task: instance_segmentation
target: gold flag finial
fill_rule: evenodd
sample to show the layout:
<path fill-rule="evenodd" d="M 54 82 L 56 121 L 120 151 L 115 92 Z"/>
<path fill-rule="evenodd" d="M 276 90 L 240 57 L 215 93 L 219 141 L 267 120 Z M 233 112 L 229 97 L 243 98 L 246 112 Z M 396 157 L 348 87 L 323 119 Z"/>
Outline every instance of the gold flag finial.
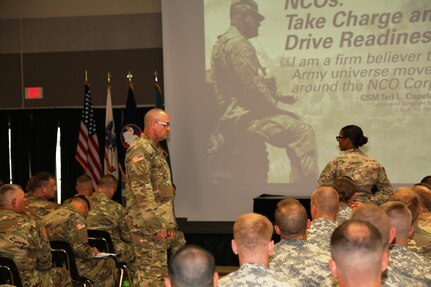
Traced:
<path fill-rule="evenodd" d="M 158 73 L 156 69 L 153 74 L 154 76 L 154 80 L 157 84 L 158 80 Z"/>
<path fill-rule="evenodd" d="M 109 71 L 108 72 L 108 77 L 107 82 L 109 86 L 111 83 L 111 75 Z"/>
<path fill-rule="evenodd" d="M 132 80 L 133 76 L 131 72 L 129 70 L 127 76 L 129 83 L 132 83 Z"/>
<path fill-rule="evenodd" d="M 85 84 L 88 84 L 88 73 L 86 69 L 84 73 L 84 78 Z"/>

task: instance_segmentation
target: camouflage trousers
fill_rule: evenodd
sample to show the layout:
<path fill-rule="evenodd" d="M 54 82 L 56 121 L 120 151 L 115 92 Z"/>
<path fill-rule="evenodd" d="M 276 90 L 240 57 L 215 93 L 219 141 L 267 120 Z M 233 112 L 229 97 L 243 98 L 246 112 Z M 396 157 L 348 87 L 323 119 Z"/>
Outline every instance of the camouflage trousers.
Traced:
<path fill-rule="evenodd" d="M 54 267 L 46 270 L 29 270 L 20 272 L 21 281 L 25 287 L 29 286 L 34 287 L 32 286 L 45 287 L 51 286 L 60 287 L 73 287 L 72 282 L 69 271 L 67 269 Z"/>
<path fill-rule="evenodd" d="M 154 235 L 150 235 L 139 232 L 132 232 L 131 235 L 135 253 L 135 257 L 136 271 L 133 282 L 135 286 L 149 287 L 158 286 L 164 286 L 164 279 L 167 275 L 167 249 L 168 245 L 166 241 L 162 241 L 158 242 L 154 240 Z"/>
<path fill-rule="evenodd" d="M 67 269 L 59 267 L 55 267 L 51 268 L 51 269 L 53 284 L 53 286 L 60 287 L 71 287 L 73 286 L 71 277 L 69 272 Z"/>
<path fill-rule="evenodd" d="M 175 254 L 179 249 L 187 243 L 185 239 L 184 234 L 183 232 L 179 230 L 175 230 L 174 235 L 174 237 L 170 240 L 168 242 L 168 249 L 170 250 L 170 254 L 171 256 Z"/>
<path fill-rule="evenodd" d="M 85 261 L 81 259 L 76 259 L 77 263 L 78 271 L 80 275 L 86 277 L 95 283 L 95 286 L 114 286 L 114 277 L 116 269 L 116 263 L 114 259 L 109 257 L 105 258 L 94 259 L 91 261 Z"/>
<path fill-rule="evenodd" d="M 265 142 L 278 147 L 285 148 L 291 164 L 291 169 L 290 182 L 295 183 L 301 183 L 316 179 L 319 172 L 317 162 L 317 150 L 314 131 L 310 125 L 292 115 L 281 113 L 265 117 L 261 119 L 252 121 L 246 130 L 251 133 L 259 136 L 263 138 Z"/>

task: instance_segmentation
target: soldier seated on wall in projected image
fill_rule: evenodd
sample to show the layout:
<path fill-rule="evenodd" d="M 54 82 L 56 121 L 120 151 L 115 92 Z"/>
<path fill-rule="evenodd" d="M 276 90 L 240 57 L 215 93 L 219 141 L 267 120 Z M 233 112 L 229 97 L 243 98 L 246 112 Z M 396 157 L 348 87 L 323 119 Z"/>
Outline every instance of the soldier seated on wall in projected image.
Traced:
<path fill-rule="evenodd" d="M 317 154 L 314 131 L 310 125 L 301 120 L 299 116 L 286 109 L 287 104 L 293 104 L 296 100 L 295 96 L 278 95 L 275 79 L 267 77 L 265 70 L 260 63 L 255 50 L 249 39 L 257 37 L 260 24 L 265 18 L 258 11 L 257 3 L 253 0 L 233 0 L 230 9 L 230 26 L 226 32 L 218 37 L 213 47 L 211 58 L 211 71 L 208 80 L 214 84 L 218 109 L 217 115 L 218 119 L 216 130 L 211 135 L 208 151 L 210 162 L 210 167 L 214 182 L 231 178 L 242 178 L 238 171 L 250 176 L 250 168 L 265 169 L 254 173 L 264 176 L 261 181 L 266 182 L 268 170 L 268 156 L 266 150 L 265 143 L 285 149 L 291 164 L 290 183 L 312 182 L 318 177 Z M 232 171 L 226 171 L 226 164 L 229 160 Z"/>

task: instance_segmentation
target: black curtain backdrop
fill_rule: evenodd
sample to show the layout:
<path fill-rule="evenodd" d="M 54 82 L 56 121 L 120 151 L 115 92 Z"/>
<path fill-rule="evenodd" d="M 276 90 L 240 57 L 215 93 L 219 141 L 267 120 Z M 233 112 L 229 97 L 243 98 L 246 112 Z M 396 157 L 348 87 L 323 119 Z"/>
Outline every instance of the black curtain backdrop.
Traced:
<path fill-rule="evenodd" d="M 9 114 L 9 112 L 0 112 L 0 164 L 1 162 L 0 171 L 0 180 L 4 183 L 9 183 L 10 179 L 9 174 L 10 174 L 9 163 L 8 136 Z"/>
<path fill-rule="evenodd" d="M 27 109 L 25 110 L 6 110 L 0 111 L 0 178 L 4 183 L 9 183 L 9 165 L 8 130 L 9 122 L 11 129 L 12 171 L 13 175 L 12 182 L 20 185 L 25 189 L 30 176 L 41 171 L 46 171 L 56 174 L 56 163 L 55 156 L 56 148 L 57 128 L 60 127 L 61 133 L 60 141 L 61 149 L 61 186 L 62 192 L 61 201 L 76 195 L 75 186 L 76 178 L 85 172 L 75 159 L 75 154 L 81 118 L 81 109 Z M 99 147 L 100 158 L 103 166 L 103 161 L 105 137 L 104 127 L 106 110 L 102 107 L 94 110 Z M 117 140 L 117 146 L 121 145 L 120 135 L 124 113 L 124 109 L 113 109 Z M 121 184 L 119 186 L 113 199 L 121 203 Z M 143 116 L 151 107 L 137 108 L 143 123 Z"/>

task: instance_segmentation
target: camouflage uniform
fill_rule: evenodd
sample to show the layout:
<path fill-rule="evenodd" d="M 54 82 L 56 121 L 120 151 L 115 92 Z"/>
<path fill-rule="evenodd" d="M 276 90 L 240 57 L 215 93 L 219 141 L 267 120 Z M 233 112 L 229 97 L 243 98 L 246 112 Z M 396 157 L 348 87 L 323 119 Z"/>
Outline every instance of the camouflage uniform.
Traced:
<path fill-rule="evenodd" d="M 91 206 L 91 209 L 86 220 L 88 228 L 108 231 L 112 239 L 115 251 L 118 261 L 127 263 L 134 261 L 134 253 L 131 241 L 130 231 L 129 230 L 126 223 L 125 210 L 120 204 L 112 200 L 109 196 L 102 192 L 95 192 L 89 198 Z"/>
<path fill-rule="evenodd" d="M 422 229 L 430 233 L 431 233 L 431 213 L 429 212 L 425 212 L 419 215 L 419 219 L 418 226 Z"/>
<path fill-rule="evenodd" d="M 95 286 L 104 286 L 112 284 L 113 278 L 115 271 L 115 261 L 111 258 L 106 258 L 94 259 L 92 249 L 88 243 L 87 228 L 84 217 L 83 217 L 70 205 L 65 205 L 50 213 L 46 216 L 42 218 L 42 222 L 47 233 L 49 240 L 53 241 L 56 240 L 67 242 L 71 247 L 74 253 L 79 274 L 86 277 L 96 283 L 99 283 Z"/>
<path fill-rule="evenodd" d="M 329 162 L 320 175 L 318 182 L 320 186 L 332 186 L 334 180 L 340 176 L 347 176 L 354 180 L 357 193 L 357 198 L 359 201 L 366 202 L 370 201 L 376 204 L 381 204 L 387 201 L 389 197 L 393 192 L 392 187 L 387 177 L 384 167 L 374 159 L 364 154 L 358 149 L 352 149 L 346 151 L 341 155 Z M 373 186 L 377 186 L 377 192 L 373 195 L 371 190 Z"/>
<path fill-rule="evenodd" d="M 45 287 L 46 286 L 72 286 L 70 275 L 67 270 L 60 268 L 52 268 L 52 262 L 51 249 L 48 240 L 43 234 L 42 230 L 38 222 L 14 211 L 10 210 L 0 210 L 0 255 L 12 259 L 17 266 L 24 287 L 31 286 Z"/>
<path fill-rule="evenodd" d="M 304 182 L 315 179 L 318 175 L 317 158 L 317 152 L 314 132 L 311 126 L 302 121 L 297 115 L 289 111 L 281 110 L 277 107 L 277 99 L 276 88 L 274 79 L 266 79 L 258 73 L 263 71 L 254 48 L 249 40 L 244 37 L 236 27 L 231 26 L 225 33 L 219 36 L 212 50 L 211 63 L 211 69 L 216 91 L 218 97 L 219 115 L 218 130 L 212 134 L 212 142 L 217 144 L 219 138 L 224 138 L 224 142 L 235 136 L 244 132 L 251 137 L 256 137 L 262 141 L 286 149 L 291 163 L 291 182 Z M 221 146 L 214 145 L 209 148 L 210 156 L 220 150 Z"/>
<path fill-rule="evenodd" d="M 227 287 L 231 286 L 240 287 L 258 287 L 262 286 L 269 287 L 280 287 L 297 286 L 301 286 L 296 280 L 295 278 L 288 278 L 271 270 L 260 264 L 253 264 L 249 263 L 243 265 L 237 270 L 228 274 L 228 275 L 222 277 L 218 282 L 218 287 Z"/>
<path fill-rule="evenodd" d="M 405 287 L 409 286 L 420 287 L 424 287 L 428 286 L 426 285 L 421 282 L 415 281 L 407 277 L 405 277 L 399 274 L 397 274 L 392 270 L 390 266 L 388 266 L 388 268 L 382 275 L 382 287 Z M 324 280 L 320 283 L 320 287 L 338 287 L 339 285 L 338 279 L 334 277 L 331 275 Z"/>
<path fill-rule="evenodd" d="M 35 196 L 31 193 L 26 193 L 25 196 L 26 204 L 25 202 L 24 214 L 34 219 L 39 220 L 44 216 L 51 212 L 52 211 L 58 209 L 61 205 L 58 204 L 50 201 L 44 198 Z"/>
<path fill-rule="evenodd" d="M 390 264 L 394 271 L 395 272 L 419 282 L 426 284 L 427 286 L 431 286 L 431 262 L 424 257 L 417 254 L 411 251 L 407 247 L 397 244 L 395 244 L 390 246 Z"/>
<path fill-rule="evenodd" d="M 321 281 L 330 275 L 329 265 L 330 255 L 327 251 L 323 250 L 304 240 L 298 239 L 284 239 L 275 245 L 274 255 L 271 259 L 269 268 L 279 274 L 281 273 L 290 278 L 296 278 L 305 286 L 319 286 L 320 281 Z"/>
<path fill-rule="evenodd" d="M 326 251 L 330 252 L 330 239 L 334 230 L 337 226 L 336 223 L 331 220 L 324 218 L 319 218 L 312 221 L 310 227 L 307 232 L 307 241 L 313 244 Z"/>
<path fill-rule="evenodd" d="M 126 153 L 125 162 L 127 176 L 128 180 L 126 188 L 126 203 L 127 223 L 131 232 L 135 254 L 137 269 L 134 282 L 138 282 L 143 286 L 164 286 L 164 277 L 167 276 L 167 247 L 168 242 L 166 240 L 156 241 L 155 236 L 159 231 L 169 229 L 175 229 L 177 226 L 173 210 L 173 188 L 171 180 L 169 167 L 162 149 L 159 145 L 155 143 L 144 134 L 142 134 L 129 148 Z"/>
<path fill-rule="evenodd" d="M 337 226 L 349 219 L 351 219 L 353 210 L 349 206 L 340 204 L 339 210 L 337 214 L 336 221 Z"/>
<path fill-rule="evenodd" d="M 431 258 L 431 233 L 430 233 L 423 229 L 418 226 L 418 224 L 414 224 L 413 226 L 414 228 L 414 232 L 413 239 L 410 240 L 408 244 L 410 245 L 409 248 L 416 249 L 413 251 L 424 256 L 429 259 Z"/>

